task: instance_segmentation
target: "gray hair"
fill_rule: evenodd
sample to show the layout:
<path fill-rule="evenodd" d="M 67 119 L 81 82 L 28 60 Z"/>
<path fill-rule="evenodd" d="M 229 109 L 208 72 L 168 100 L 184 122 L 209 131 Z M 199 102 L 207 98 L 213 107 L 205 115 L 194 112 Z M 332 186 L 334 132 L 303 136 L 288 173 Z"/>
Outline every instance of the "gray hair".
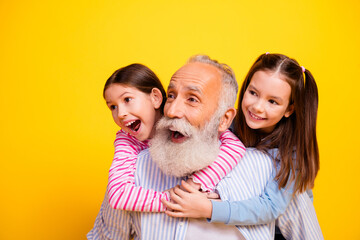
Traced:
<path fill-rule="evenodd" d="M 221 72 L 222 80 L 220 95 L 218 106 L 218 111 L 221 115 L 225 113 L 228 109 L 233 107 L 236 101 L 238 89 L 238 85 L 235 76 L 234 71 L 227 65 L 223 63 L 220 63 L 216 60 L 211 59 L 208 55 L 196 55 L 189 58 L 188 63 L 192 63 L 197 62 L 208 64 L 214 66 Z"/>

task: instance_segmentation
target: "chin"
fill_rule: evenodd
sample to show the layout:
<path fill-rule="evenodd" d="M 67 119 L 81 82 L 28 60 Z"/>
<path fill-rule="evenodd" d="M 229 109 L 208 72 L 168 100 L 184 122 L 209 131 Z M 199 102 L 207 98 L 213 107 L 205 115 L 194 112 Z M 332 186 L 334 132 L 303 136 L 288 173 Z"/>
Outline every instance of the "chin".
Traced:
<path fill-rule="evenodd" d="M 205 128 L 200 130 L 192 126 L 184 120 L 180 119 L 176 119 L 176 121 L 165 118 L 165 120 L 160 120 L 157 126 L 156 134 L 150 142 L 150 146 L 149 150 L 152 158 L 157 165 L 165 174 L 178 177 L 188 176 L 194 172 L 204 168 L 213 163 L 219 152 L 219 148 L 220 144 L 218 138 L 217 125 L 214 126 L 209 123 Z M 175 129 L 185 136 L 173 142 L 174 132 Z M 171 127 L 172 131 L 169 130 Z"/>

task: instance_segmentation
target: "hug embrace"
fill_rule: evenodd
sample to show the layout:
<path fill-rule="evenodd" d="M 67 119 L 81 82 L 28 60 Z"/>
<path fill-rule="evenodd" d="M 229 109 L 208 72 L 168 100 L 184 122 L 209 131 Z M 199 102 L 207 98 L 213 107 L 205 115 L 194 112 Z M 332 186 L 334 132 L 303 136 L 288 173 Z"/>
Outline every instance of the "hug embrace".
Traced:
<path fill-rule="evenodd" d="M 258 57 L 250 69 L 241 87 L 238 103 L 235 109 L 238 87 L 233 70 L 229 66 L 203 55 L 194 56 L 172 76 L 166 92 L 155 73 L 142 64 L 133 64 L 116 70 L 105 83 L 104 98 L 115 122 L 121 129 L 116 133 L 114 158 L 109 173 L 109 179 L 106 194 L 93 228 L 87 235 L 87 239 L 221 239 L 323 239 L 322 234 L 312 202 L 312 190 L 319 167 L 319 156 L 316 135 L 316 123 L 318 103 L 317 85 L 309 70 L 299 65 L 297 61 L 281 54 L 265 53 Z"/>

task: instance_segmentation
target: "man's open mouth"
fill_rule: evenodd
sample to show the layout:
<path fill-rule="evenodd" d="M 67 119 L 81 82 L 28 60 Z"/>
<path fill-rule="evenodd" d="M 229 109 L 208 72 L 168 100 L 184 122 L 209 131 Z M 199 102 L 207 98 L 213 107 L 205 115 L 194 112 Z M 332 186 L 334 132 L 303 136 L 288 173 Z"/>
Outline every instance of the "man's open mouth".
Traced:
<path fill-rule="evenodd" d="M 125 125 L 127 127 L 133 131 L 136 132 L 138 131 L 141 125 L 141 121 L 140 120 L 137 120 L 130 122 Z"/>
<path fill-rule="evenodd" d="M 171 141 L 177 143 L 181 143 L 183 142 L 188 138 L 185 136 L 181 133 L 177 131 L 171 131 L 170 129 L 171 135 Z"/>

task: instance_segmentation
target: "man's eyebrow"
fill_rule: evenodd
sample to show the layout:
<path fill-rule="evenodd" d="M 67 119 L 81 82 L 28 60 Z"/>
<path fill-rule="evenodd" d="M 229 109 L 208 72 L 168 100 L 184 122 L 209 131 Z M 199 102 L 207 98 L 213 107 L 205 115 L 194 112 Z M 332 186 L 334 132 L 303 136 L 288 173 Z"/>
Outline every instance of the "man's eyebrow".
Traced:
<path fill-rule="evenodd" d="M 192 91 L 195 92 L 202 93 L 201 89 L 199 87 L 195 86 L 187 86 L 184 88 L 188 91 Z M 167 89 L 170 90 L 168 89 L 176 88 L 175 84 L 170 82 Z"/>
<path fill-rule="evenodd" d="M 185 88 L 188 90 L 197 92 L 202 93 L 201 89 L 199 87 L 195 86 L 189 86 Z"/>
<path fill-rule="evenodd" d="M 173 88 L 174 88 L 174 84 L 170 82 L 168 86 L 168 89 Z"/>

